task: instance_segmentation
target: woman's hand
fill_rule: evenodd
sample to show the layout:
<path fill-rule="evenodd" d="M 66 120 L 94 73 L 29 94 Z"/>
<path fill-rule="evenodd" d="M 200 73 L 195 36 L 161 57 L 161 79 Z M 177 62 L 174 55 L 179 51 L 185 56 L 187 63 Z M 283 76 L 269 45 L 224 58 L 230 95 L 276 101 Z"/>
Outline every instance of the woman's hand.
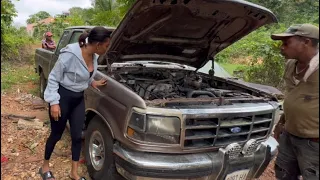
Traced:
<path fill-rule="evenodd" d="M 94 80 L 91 85 L 92 87 L 99 91 L 101 91 L 97 88 L 100 86 L 103 86 L 107 84 L 107 79 L 103 79 L 96 81 Z"/>
<path fill-rule="evenodd" d="M 50 110 L 52 118 L 56 121 L 58 121 L 61 116 L 61 112 L 60 105 L 58 104 L 54 104 L 56 105 L 51 105 Z"/>

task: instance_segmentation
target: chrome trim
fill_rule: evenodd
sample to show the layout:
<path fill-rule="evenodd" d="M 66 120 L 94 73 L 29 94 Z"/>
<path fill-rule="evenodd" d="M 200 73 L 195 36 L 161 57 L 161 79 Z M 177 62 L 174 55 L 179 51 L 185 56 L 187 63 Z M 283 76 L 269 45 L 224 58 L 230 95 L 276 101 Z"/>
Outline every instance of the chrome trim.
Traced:
<path fill-rule="evenodd" d="M 258 146 L 261 145 L 254 139 L 249 139 L 251 140 L 247 141 L 243 148 L 242 153 L 242 154 L 246 155 L 250 155 L 254 153 L 254 152 L 258 150 Z"/>
<path fill-rule="evenodd" d="M 271 153 L 271 157 L 272 159 L 275 158 L 278 152 L 278 148 L 279 144 L 275 138 L 271 136 L 267 139 L 267 140 L 262 143 L 265 145 L 266 145 L 270 146 L 271 150 L 270 149 Z"/>
<path fill-rule="evenodd" d="M 117 172 L 125 178 L 129 180 L 164 180 L 164 179 L 163 178 L 159 178 L 153 177 L 152 178 L 148 177 L 136 176 L 130 173 L 123 168 L 117 164 L 116 165 Z M 210 180 L 208 175 L 204 177 L 196 178 L 188 178 L 188 180 Z M 176 179 L 177 178 L 173 179 L 168 179 L 166 178 L 165 180 L 185 180 L 187 179 L 180 179 L 182 178 Z"/>
<path fill-rule="evenodd" d="M 103 167 L 105 160 L 105 156 L 104 154 L 105 150 L 105 146 L 102 135 L 99 131 L 94 131 L 90 137 L 89 142 L 89 154 L 92 166 L 96 171 L 100 171 Z"/>
<path fill-rule="evenodd" d="M 277 144 L 273 137 L 269 137 L 268 140 L 261 143 L 258 150 L 249 156 L 245 156 L 241 155 L 235 159 L 230 158 L 226 149 L 222 148 L 216 151 L 212 152 L 192 154 L 165 154 L 159 153 L 139 152 L 122 147 L 119 143 L 115 143 L 113 151 L 116 156 L 124 161 L 125 164 L 131 164 L 130 167 L 133 166 L 140 168 L 145 172 L 152 172 L 157 170 L 163 172 L 166 177 L 168 172 L 173 173 L 177 170 L 194 171 L 198 169 L 211 169 L 211 174 L 205 175 L 202 177 L 194 178 L 190 178 L 183 174 L 180 176 L 173 178 L 153 177 L 149 175 L 146 177 L 138 174 L 134 171 L 130 173 L 127 169 L 116 162 L 117 171 L 123 176 L 129 179 L 136 180 L 167 180 L 176 179 L 184 180 L 189 179 L 196 180 L 223 179 L 227 173 L 231 173 L 227 170 L 237 165 L 239 168 L 251 168 L 248 177 L 253 178 L 259 172 L 265 170 L 269 162 L 268 161 L 267 154 L 275 155 L 277 150 Z M 253 167 L 249 165 L 253 163 Z"/>
<path fill-rule="evenodd" d="M 228 154 L 230 159 L 235 159 L 239 157 L 242 150 L 242 147 L 237 143 L 231 143 L 233 144 L 229 144 L 225 149 L 225 153 L 227 153 Z"/>
<path fill-rule="evenodd" d="M 274 119 L 276 108 L 274 105 L 266 102 L 267 103 L 235 103 L 232 105 L 217 106 L 209 109 L 180 109 L 183 114 L 183 122 L 180 140 L 182 149 L 207 149 L 209 148 L 214 149 L 226 147 L 228 144 L 235 143 L 243 144 L 250 139 L 262 140 L 267 138 L 271 131 Z M 246 128 L 248 129 L 241 132 L 237 133 L 224 132 L 230 128 L 235 128 L 234 127 Z M 200 123 L 201 126 L 187 124 L 190 119 Z M 232 137 L 238 137 L 238 140 L 228 140 Z M 200 132 L 201 136 L 197 136 L 197 132 L 202 130 L 206 132 Z M 204 120 L 209 122 L 201 124 Z M 263 136 L 258 134 L 265 132 Z M 187 134 L 195 134 L 193 137 Z M 220 141 L 222 137 L 225 141 Z M 252 134 L 257 136 L 253 137 L 252 138 Z M 227 117 L 235 117 L 230 119 Z M 207 140 L 208 144 L 204 144 Z M 267 118 L 263 116 L 269 116 Z M 189 145 L 185 143 L 190 143 Z M 228 120 L 225 120 L 226 117 Z"/>

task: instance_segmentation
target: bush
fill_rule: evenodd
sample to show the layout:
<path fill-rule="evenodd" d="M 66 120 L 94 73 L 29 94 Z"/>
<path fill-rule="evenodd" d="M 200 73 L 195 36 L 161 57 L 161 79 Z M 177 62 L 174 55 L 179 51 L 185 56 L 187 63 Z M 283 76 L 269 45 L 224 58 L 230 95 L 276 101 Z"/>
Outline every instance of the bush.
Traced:
<path fill-rule="evenodd" d="M 281 41 L 273 41 L 270 37 L 272 33 L 284 31 L 287 27 L 283 24 L 273 24 L 261 28 L 253 32 L 241 40 L 235 43 L 217 55 L 216 60 L 220 62 L 229 63 L 234 63 L 235 59 L 247 59 L 246 66 L 236 69 L 243 72 L 244 77 L 243 77 L 245 81 L 268 85 L 276 87 L 281 90 L 283 86 L 282 82 L 282 78 L 284 67 L 285 60 L 280 53 L 280 49 Z M 244 63 L 245 61 L 241 62 Z"/>
<path fill-rule="evenodd" d="M 17 29 L 13 27 L 9 27 L 6 31 L 6 32 L 2 34 L 1 49 L 1 62 L 4 61 L 22 61 L 22 60 L 30 58 L 31 54 L 30 49 L 30 45 L 34 44 L 34 39 L 28 35 L 25 29 Z"/>

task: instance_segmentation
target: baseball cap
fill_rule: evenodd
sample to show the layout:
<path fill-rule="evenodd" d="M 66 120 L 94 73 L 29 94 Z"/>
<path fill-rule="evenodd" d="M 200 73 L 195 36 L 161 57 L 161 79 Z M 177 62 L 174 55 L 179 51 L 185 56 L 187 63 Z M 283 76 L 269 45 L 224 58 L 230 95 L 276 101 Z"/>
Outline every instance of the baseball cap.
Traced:
<path fill-rule="evenodd" d="M 51 36 L 54 35 L 50 32 L 46 32 L 45 36 L 46 35 L 47 36 Z"/>
<path fill-rule="evenodd" d="M 284 33 L 274 34 L 271 35 L 271 38 L 274 40 L 281 40 L 287 37 L 295 36 L 299 36 L 316 39 L 319 39 L 319 29 L 318 27 L 311 24 L 294 24 L 296 25 L 291 25 Z"/>

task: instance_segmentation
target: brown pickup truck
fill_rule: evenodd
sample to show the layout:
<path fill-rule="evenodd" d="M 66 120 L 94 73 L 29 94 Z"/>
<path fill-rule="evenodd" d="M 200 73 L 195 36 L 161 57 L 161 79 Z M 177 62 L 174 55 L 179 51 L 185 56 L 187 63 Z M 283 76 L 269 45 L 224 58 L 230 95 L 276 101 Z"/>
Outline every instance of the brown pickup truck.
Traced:
<path fill-rule="evenodd" d="M 187 179 L 196 180 L 239 180 L 256 178 L 260 176 L 276 153 L 278 144 L 271 135 L 273 125 L 279 113 L 279 103 L 277 97 L 282 96 L 281 92 L 272 87 L 250 83 L 223 75 L 221 68 L 213 61 L 216 54 L 236 41 L 265 24 L 277 22 L 276 17 L 266 8 L 241 0 L 137 0 L 116 29 L 108 28 L 113 32 L 110 46 L 106 55 L 99 58 L 99 70 L 95 77 L 96 79 L 107 78 L 109 84 L 98 91 L 90 87 L 85 91 L 86 121 L 84 125 L 85 144 L 84 148 L 89 175 L 94 179 L 101 180 L 124 179 L 133 180 Z M 64 32 L 54 53 L 40 48 L 36 50 L 36 71 L 40 76 L 40 86 L 43 93 L 48 75 L 57 59 L 60 49 L 70 43 L 76 42 L 79 36 L 87 27 L 69 27 Z"/>

